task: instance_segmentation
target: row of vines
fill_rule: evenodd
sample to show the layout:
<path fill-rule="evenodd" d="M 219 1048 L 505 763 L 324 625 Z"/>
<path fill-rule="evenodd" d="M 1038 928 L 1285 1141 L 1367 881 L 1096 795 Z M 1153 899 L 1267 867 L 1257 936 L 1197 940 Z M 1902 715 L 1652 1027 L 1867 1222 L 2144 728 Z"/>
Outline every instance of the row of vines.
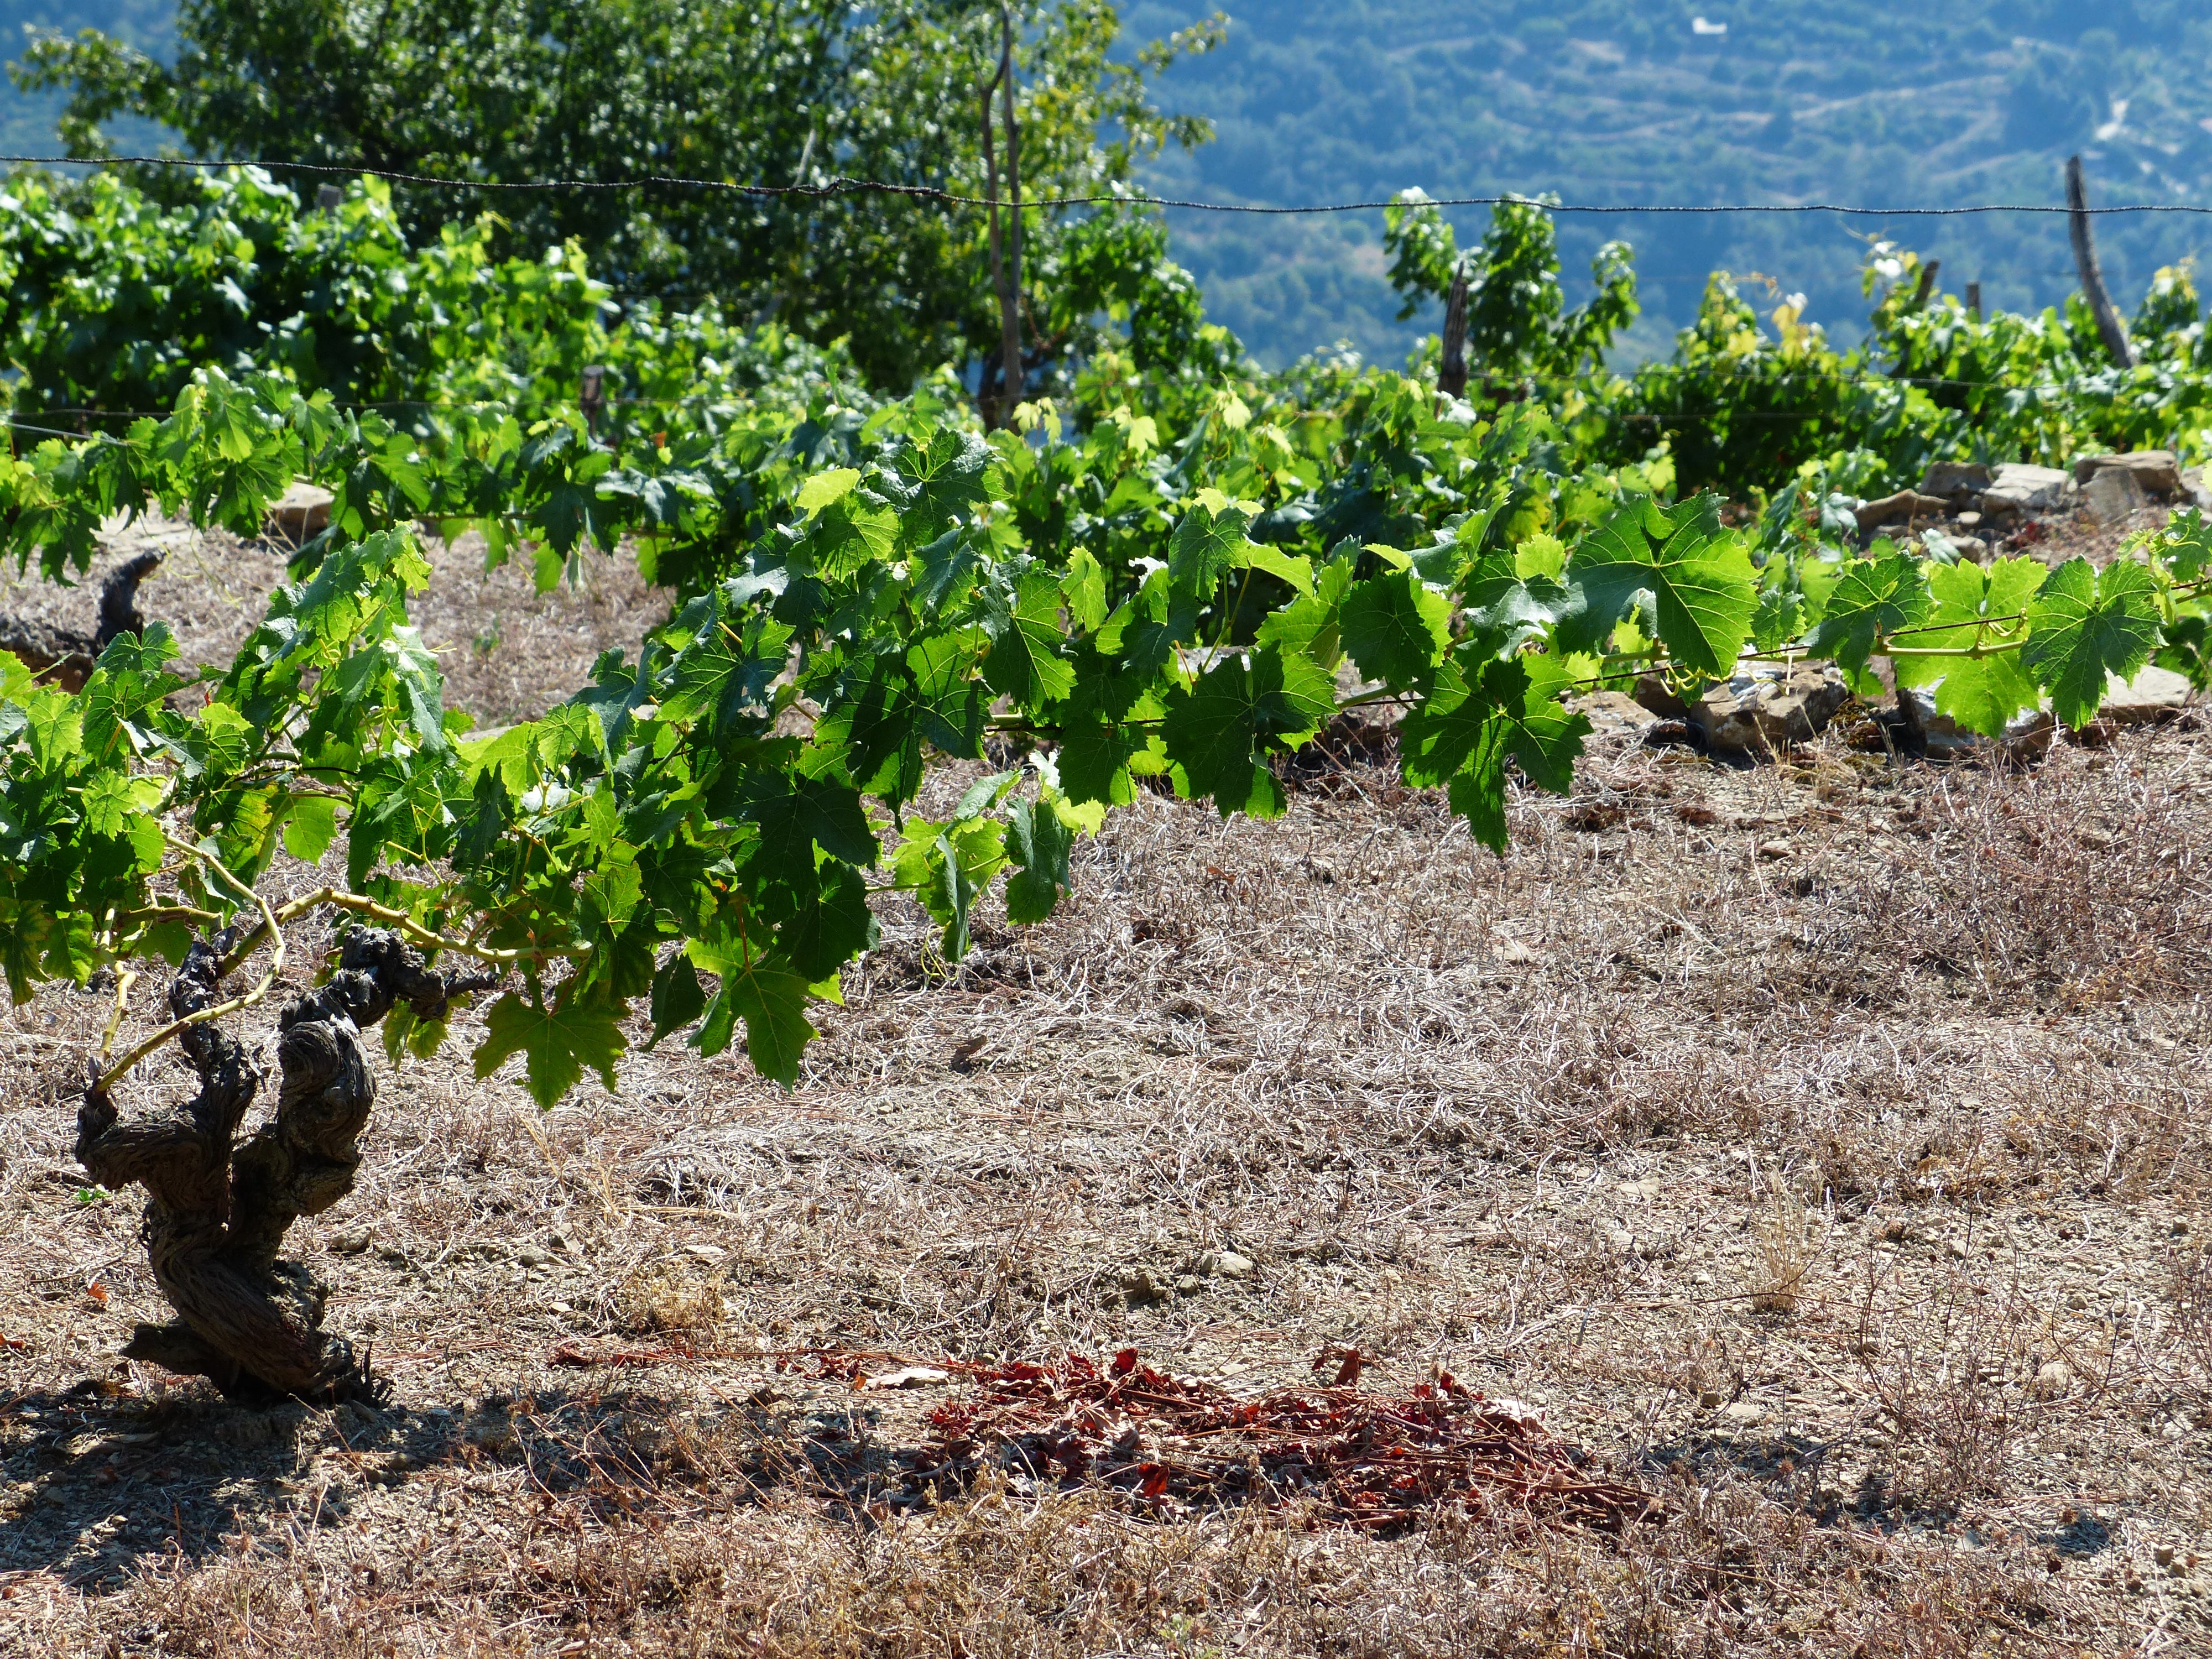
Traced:
<path fill-rule="evenodd" d="M 1443 788 L 1478 841 L 1502 851 L 1515 787 L 1567 788 L 1589 726 L 1567 699 L 1651 671 L 1702 684 L 1751 655 L 1831 660 L 1869 691 L 1875 657 L 1979 732 L 2040 705 L 2072 724 L 2154 657 L 2203 684 L 2212 530 L 2186 514 L 2112 563 L 1956 562 L 1934 544 L 1855 544 L 1843 505 L 1935 457 L 2035 459 L 2188 434 L 2208 382 L 2185 275 L 2162 279 L 2136 369 L 2098 368 L 2077 319 L 1979 319 L 1916 287 L 1911 257 L 1877 248 L 1875 334 L 1847 361 L 1781 306 L 1771 333 L 1722 277 L 1674 361 L 1625 380 L 1602 368 L 1602 341 L 1634 304 L 1614 259 L 1607 316 L 1564 312 L 1544 215 L 1502 210 L 1478 258 L 1478 388 L 1440 397 L 1431 366 L 1395 373 L 1325 356 L 1267 375 L 1204 318 L 1147 221 L 1107 218 L 1067 290 L 1111 327 L 999 430 L 984 431 L 952 370 L 894 398 L 862 386 L 842 353 L 716 316 L 618 309 L 574 248 L 501 260 L 488 227 L 410 250 L 373 185 L 315 214 L 263 177 L 231 174 L 179 209 L 106 180 L 66 192 L 24 179 L 0 203 L 17 451 L 0 458 L 3 550 L 58 581 L 85 574 L 117 521 L 158 513 L 252 536 L 295 478 L 327 485 L 335 504 L 233 663 L 185 678 L 161 623 L 115 638 L 76 693 L 0 654 L 0 957 L 15 997 L 214 937 L 222 973 L 281 947 L 289 921 L 324 908 L 374 922 L 499 989 L 473 1064 L 484 1075 L 520 1054 L 530 1091 L 550 1106 L 593 1071 L 613 1087 L 630 1017 L 792 1082 L 822 1002 L 874 936 L 873 896 L 912 894 L 958 959 L 980 896 L 998 882 L 1017 924 L 1048 916 L 1067 890 L 1071 846 L 1152 778 L 1229 814 L 1283 811 L 1277 763 L 1352 706 L 1395 708 L 1407 781 Z M 452 709 L 407 610 L 431 574 L 422 538 L 472 532 L 551 584 L 586 558 L 629 556 L 669 593 L 669 617 L 542 719 L 483 736 Z M 1402 285 L 1418 295 L 1458 257 L 1434 212 L 1413 203 L 1393 216 Z M 915 811 L 932 754 L 999 762 L 941 821 Z M 278 904 L 262 890 L 278 850 L 317 863 L 337 848 L 343 878 Z M 442 997 L 386 1016 L 386 1042 L 428 1054 L 445 1036 Z M 174 1027 L 102 1065 L 101 1091 Z M 577 405 L 586 365 L 604 368 L 604 408 Z M 208 997 L 177 1017 L 199 1024 L 238 1006 Z M 1759 510 L 1729 526 L 1716 485 Z"/>

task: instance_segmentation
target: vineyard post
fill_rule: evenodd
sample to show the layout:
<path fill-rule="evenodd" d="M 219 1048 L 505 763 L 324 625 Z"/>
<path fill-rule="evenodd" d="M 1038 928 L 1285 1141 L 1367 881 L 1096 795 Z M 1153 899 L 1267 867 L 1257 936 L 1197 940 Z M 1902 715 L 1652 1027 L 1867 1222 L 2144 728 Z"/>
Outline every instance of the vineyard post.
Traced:
<path fill-rule="evenodd" d="M 1010 8 L 1002 1 L 1000 10 L 1002 37 L 1000 88 L 1006 131 L 1009 214 L 1004 284 L 1000 295 L 1005 382 L 1002 398 L 1008 412 L 1019 402 L 1024 382 L 1019 311 L 1022 278 L 1023 222 L 1018 125 L 1016 112 L 1013 24 Z"/>
<path fill-rule="evenodd" d="M 2081 287 L 2094 315 L 2100 336 L 2110 355 L 2122 368 L 2133 368 L 2136 359 L 2124 326 L 2105 285 L 2095 247 L 2081 157 L 2077 154 L 2067 161 L 2066 185 L 2072 246 Z"/>
<path fill-rule="evenodd" d="M 1978 323 L 1982 318 L 1981 285 L 1978 280 L 1967 283 L 1966 289 L 1966 300 L 1967 310 Z"/>
<path fill-rule="evenodd" d="M 998 86 L 1009 70 L 1003 54 L 992 76 L 981 88 L 981 143 L 985 167 L 988 244 L 994 290 L 1000 308 L 1001 325 L 1001 370 L 1005 363 L 1004 339 L 1018 330 L 1006 281 L 992 103 Z M 990 363 L 987 356 L 980 370 L 978 395 L 981 415 L 987 429 L 1004 424 L 1000 405 L 1005 398 L 994 399 L 989 392 Z"/>
<path fill-rule="evenodd" d="M 598 435 L 600 418 L 605 407 L 604 387 L 605 369 L 602 365 L 586 366 L 582 371 L 580 390 L 580 407 L 586 421 L 589 432 L 594 439 Z"/>
<path fill-rule="evenodd" d="M 1923 308 L 1935 291 L 1935 285 L 1940 268 L 1940 260 L 1931 258 L 1922 268 L 1912 302 L 1913 309 L 1917 311 Z"/>
<path fill-rule="evenodd" d="M 1468 374 L 1465 356 L 1468 286 L 1466 260 L 1457 262 L 1447 297 L 1438 381 L 1439 392 L 1456 398 L 1464 396 Z"/>

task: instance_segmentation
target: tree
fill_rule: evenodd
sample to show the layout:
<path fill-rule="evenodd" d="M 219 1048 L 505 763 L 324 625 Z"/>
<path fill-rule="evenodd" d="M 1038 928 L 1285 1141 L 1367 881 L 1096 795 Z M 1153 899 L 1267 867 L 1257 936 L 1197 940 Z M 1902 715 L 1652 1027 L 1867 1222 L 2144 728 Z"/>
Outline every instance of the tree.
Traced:
<path fill-rule="evenodd" d="M 98 32 L 39 38 L 11 73 L 25 88 L 70 89 L 61 133 L 73 155 L 107 154 L 100 124 L 125 112 L 167 123 L 195 155 L 366 167 L 489 185 L 545 179 L 610 180 L 647 174 L 829 189 L 840 176 L 980 197 L 985 191 L 977 94 L 998 52 L 1000 8 L 973 0 L 906 0 L 866 7 L 836 0 L 398 0 L 372 9 L 338 0 L 183 0 L 176 64 L 167 66 Z M 773 317 L 814 340 L 849 339 L 856 362 L 878 385 L 902 391 L 941 362 L 990 356 L 999 330 L 978 215 L 896 192 L 771 198 L 674 186 L 532 192 L 402 187 L 396 195 L 403 229 L 416 246 L 493 210 L 526 251 L 578 238 L 619 293 L 694 303 L 712 295 L 732 314 Z M 1145 156 L 1210 137 L 1205 121 L 1163 114 L 1149 100 L 1147 82 L 1182 54 L 1207 50 L 1220 36 L 1218 19 L 1118 60 L 1119 15 L 1110 0 L 1037 0 L 1018 11 L 1022 164 L 1029 198 L 1109 194 Z M 1048 208 L 1027 216 L 1031 246 L 1044 258 L 1079 214 Z"/>

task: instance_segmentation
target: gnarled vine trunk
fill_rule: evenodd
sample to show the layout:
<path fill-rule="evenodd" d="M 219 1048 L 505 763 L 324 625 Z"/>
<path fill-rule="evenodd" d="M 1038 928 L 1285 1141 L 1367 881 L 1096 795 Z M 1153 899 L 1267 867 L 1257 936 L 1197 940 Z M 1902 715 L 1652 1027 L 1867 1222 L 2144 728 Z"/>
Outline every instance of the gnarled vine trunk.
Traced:
<path fill-rule="evenodd" d="M 362 929 L 345 938 L 338 969 L 325 985 L 285 1005 L 279 1016 L 277 1100 L 274 1112 L 242 1145 L 234 1143 L 265 1077 L 254 1054 L 212 1021 L 187 1026 L 177 1039 L 201 1081 L 198 1092 L 180 1108 L 125 1123 L 106 1093 L 88 1089 L 79 1111 L 76 1155 L 97 1182 L 112 1188 L 136 1181 L 149 1194 L 142 1229 L 157 1282 L 179 1317 L 168 1325 L 139 1325 L 124 1353 L 185 1375 L 205 1375 L 230 1395 L 345 1396 L 369 1387 L 366 1370 L 345 1340 L 320 1329 L 328 1290 L 303 1264 L 278 1257 L 283 1234 L 299 1217 L 324 1212 L 350 1192 L 360 1160 L 356 1144 L 376 1095 L 361 1034 L 403 1000 L 423 1020 L 443 1018 L 451 995 L 490 987 L 498 976 L 465 977 L 433 971 L 395 933 Z M 180 1018 L 220 1001 L 219 968 L 236 934 L 193 945 L 169 988 L 171 1014 Z"/>

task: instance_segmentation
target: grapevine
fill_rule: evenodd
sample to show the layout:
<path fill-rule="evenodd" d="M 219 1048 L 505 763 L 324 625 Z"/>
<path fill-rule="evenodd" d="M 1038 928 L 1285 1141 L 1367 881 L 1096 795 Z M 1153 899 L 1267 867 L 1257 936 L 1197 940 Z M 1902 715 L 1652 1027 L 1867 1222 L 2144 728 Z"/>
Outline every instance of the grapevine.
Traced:
<path fill-rule="evenodd" d="M 1504 852 L 1515 781 L 1565 792 L 1590 726 L 1570 696 L 1657 671 L 1694 689 L 1751 659 L 1821 660 L 1869 692 L 1877 658 L 1964 727 L 1995 737 L 2031 708 L 2076 726 L 2154 657 L 2201 683 L 2211 526 L 2186 513 L 2110 564 L 1948 562 L 1928 546 L 1833 547 L 1789 491 L 1759 528 L 1729 527 L 1711 492 L 1675 499 L 1667 453 L 1607 466 L 1573 459 L 1571 410 L 1442 397 L 1421 375 L 1313 368 L 1285 380 L 1150 372 L 1103 351 L 1065 407 L 1041 399 L 989 434 L 942 382 L 891 402 L 844 393 L 833 373 L 740 396 L 716 363 L 605 428 L 552 398 L 489 394 L 494 375 L 455 371 L 473 395 L 387 415 L 274 365 L 190 364 L 167 414 L 0 456 L 0 550 L 58 580 L 90 568 L 106 526 L 156 512 L 252 535 L 295 477 L 327 483 L 332 510 L 230 664 L 186 680 L 161 622 L 116 634 L 74 692 L 0 653 L 0 960 L 14 996 L 163 957 L 175 968 L 169 1024 L 93 1070 L 79 1143 L 88 1168 L 153 1188 L 161 1227 L 191 1236 L 258 1074 L 220 1025 L 277 982 L 289 923 L 323 909 L 348 922 L 334 980 L 284 1009 L 283 1169 L 253 1163 L 273 1206 L 246 1261 L 159 1255 L 185 1325 L 142 1334 L 141 1352 L 232 1385 L 303 1390 L 359 1385 L 351 1349 L 319 1335 L 321 1291 L 273 1254 L 285 1224 L 342 1196 L 372 1093 L 355 1049 L 377 1019 L 392 1056 L 438 1048 L 453 999 L 495 993 L 471 1064 L 481 1078 L 520 1058 L 525 1087 L 550 1108 L 592 1074 L 614 1090 L 633 1012 L 712 1056 L 741 1042 L 754 1068 L 789 1086 L 843 974 L 875 939 L 878 896 L 907 893 L 929 911 L 948 960 L 968 953 L 976 904 L 997 884 L 1014 924 L 1046 919 L 1069 891 L 1071 849 L 1151 779 L 1228 814 L 1281 815 L 1280 763 L 1351 708 L 1394 705 L 1407 782 L 1440 788 L 1482 845 Z M 431 574 L 418 524 L 481 532 L 493 561 L 526 552 L 548 584 L 586 558 L 629 550 L 672 598 L 667 621 L 593 665 L 590 685 L 534 720 L 481 735 L 455 710 L 408 611 Z M 175 1036 L 204 1081 L 173 1163 L 133 1162 L 111 1094 L 135 1064 Z M 934 757 L 996 763 L 941 820 L 914 811 Z M 280 902 L 263 893 L 279 849 L 311 866 L 341 851 L 343 878 Z M 215 988 L 263 950 L 256 985 L 226 999 Z"/>

